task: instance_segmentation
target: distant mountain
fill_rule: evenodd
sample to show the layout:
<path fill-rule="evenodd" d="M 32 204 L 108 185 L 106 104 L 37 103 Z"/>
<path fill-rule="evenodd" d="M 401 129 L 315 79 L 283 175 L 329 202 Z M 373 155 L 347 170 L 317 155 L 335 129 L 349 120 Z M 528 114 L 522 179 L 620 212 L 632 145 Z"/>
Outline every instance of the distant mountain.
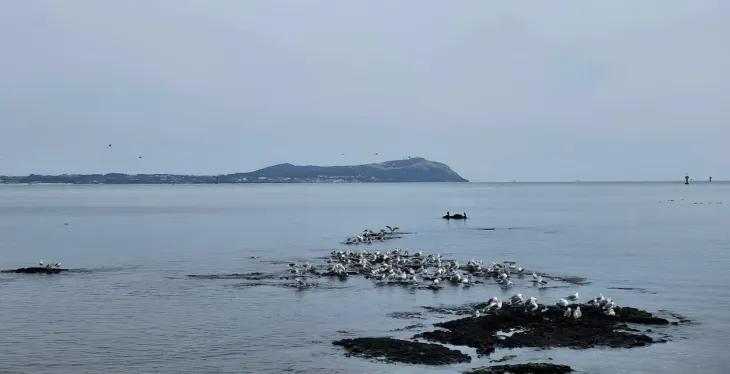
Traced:
<path fill-rule="evenodd" d="M 267 167 L 253 172 L 227 175 L 226 179 L 230 178 L 234 180 L 242 178 L 259 180 L 268 179 L 283 181 L 288 179 L 312 181 L 321 180 L 333 181 L 382 182 L 468 182 L 445 164 L 418 157 L 370 164 L 342 166 L 300 166 L 287 163 Z"/>
<path fill-rule="evenodd" d="M 178 175 L 172 174 L 137 174 L 133 175 L 119 173 L 97 174 L 30 175 L 26 176 L 0 176 L 0 183 L 53 183 L 76 184 L 200 184 L 223 183 L 327 183 L 352 182 L 468 182 L 445 164 L 418 157 L 379 163 L 347 166 L 299 166 L 287 163 L 272 166 L 251 172 L 230 174 L 215 176 Z"/>

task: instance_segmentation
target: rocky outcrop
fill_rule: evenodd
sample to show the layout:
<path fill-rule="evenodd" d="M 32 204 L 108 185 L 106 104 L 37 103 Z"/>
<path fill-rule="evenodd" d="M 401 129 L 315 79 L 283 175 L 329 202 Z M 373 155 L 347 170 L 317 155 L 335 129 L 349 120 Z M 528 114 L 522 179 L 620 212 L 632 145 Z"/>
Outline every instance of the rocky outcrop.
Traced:
<path fill-rule="evenodd" d="M 565 365 L 561 365 L 545 363 L 529 363 L 525 364 L 499 365 L 474 369 L 464 372 L 464 374 L 544 374 L 561 374 L 573 372 L 572 368 Z"/>
<path fill-rule="evenodd" d="M 9 273 L 30 274 L 56 274 L 69 271 L 69 269 L 58 268 L 48 267 L 30 267 L 26 268 L 22 268 L 6 270 L 1 271 L 4 273 Z"/>
<path fill-rule="evenodd" d="M 396 362 L 413 364 L 436 365 L 441 365 L 471 362 L 471 357 L 457 350 L 453 350 L 438 344 L 425 343 L 382 337 L 345 339 L 332 342 L 334 345 L 343 346 L 347 351 L 348 355 L 370 358 L 378 358 L 388 362 Z"/>
<path fill-rule="evenodd" d="M 443 329 L 419 334 L 414 337 L 446 344 L 469 346 L 477 349 L 479 355 L 489 355 L 497 348 L 552 348 L 559 347 L 579 349 L 598 347 L 629 348 L 649 345 L 661 341 L 633 330 L 625 323 L 651 325 L 666 325 L 670 321 L 654 316 L 648 312 L 633 308 L 625 307 L 615 307 L 616 316 L 607 316 L 601 308 L 581 304 L 582 318 L 564 317 L 564 309 L 557 306 L 540 307 L 545 311 L 527 312 L 523 306 L 512 307 L 506 304 L 502 310 L 479 317 L 468 317 L 435 324 Z"/>

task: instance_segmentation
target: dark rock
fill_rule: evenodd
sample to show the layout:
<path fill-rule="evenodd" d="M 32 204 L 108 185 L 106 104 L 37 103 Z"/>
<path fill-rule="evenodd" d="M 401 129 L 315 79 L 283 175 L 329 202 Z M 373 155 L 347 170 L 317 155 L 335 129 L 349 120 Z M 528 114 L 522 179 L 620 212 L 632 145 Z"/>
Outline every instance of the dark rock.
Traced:
<path fill-rule="evenodd" d="M 468 317 L 435 324 L 444 329 L 419 334 L 414 337 L 447 344 L 468 346 L 476 349 L 479 355 L 489 355 L 497 348 L 522 348 L 526 347 L 543 348 L 559 347 L 581 349 L 600 347 L 629 348 L 649 345 L 656 342 L 646 335 L 618 330 L 627 323 L 661 325 L 669 324 L 667 320 L 653 316 L 649 312 L 627 307 L 615 307 L 616 317 L 608 316 L 599 308 L 581 304 L 582 318 L 563 317 L 564 309 L 556 306 L 548 306 L 544 312 L 526 312 L 524 307 L 512 307 L 506 304 L 501 311 L 475 318 Z M 509 331 L 513 334 L 503 334 Z"/>
<path fill-rule="evenodd" d="M 384 337 L 366 338 L 346 339 L 335 341 L 331 344 L 342 346 L 347 350 L 349 355 L 370 358 L 383 358 L 388 362 L 397 362 L 413 364 L 440 365 L 471 362 L 471 357 L 457 350 L 453 350 L 438 344 L 416 342 Z"/>
<path fill-rule="evenodd" d="M 69 269 L 58 268 L 44 267 L 30 267 L 26 268 L 22 268 L 6 270 L 1 271 L 4 273 L 9 273 L 30 274 L 56 274 L 69 271 Z"/>
<path fill-rule="evenodd" d="M 508 373 L 515 374 L 560 374 L 574 372 L 570 366 L 545 363 L 528 363 L 526 364 L 500 365 L 479 368 L 466 371 L 463 374 L 504 374 Z"/>

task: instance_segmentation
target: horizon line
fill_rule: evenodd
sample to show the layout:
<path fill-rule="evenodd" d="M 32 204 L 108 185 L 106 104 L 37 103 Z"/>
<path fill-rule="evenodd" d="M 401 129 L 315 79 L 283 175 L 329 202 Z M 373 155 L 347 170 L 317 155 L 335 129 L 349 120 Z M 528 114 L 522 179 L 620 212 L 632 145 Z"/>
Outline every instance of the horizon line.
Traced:
<path fill-rule="evenodd" d="M 581 184 L 634 183 L 672 183 L 685 184 L 683 180 L 676 179 L 672 180 L 527 180 L 519 181 L 515 180 L 511 181 L 507 180 L 495 181 L 479 181 L 469 180 L 465 182 L 360 182 L 367 184 L 411 184 L 434 183 L 449 183 L 460 184 L 464 183 L 479 184 L 577 184 Z M 0 175 L 0 182 L 4 178 L 13 178 L 28 177 L 32 175 L 41 176 L 79 176 L 96 175 L 119 174 L 131 176 L 142 175 L 165 175 L 195 177 L 212 177 L 236 174 L 248 174 L 252 172 L 239 172 L 223 174 L 189 174 L 167 173 L 131 173 L 109 172 L 107 173 L 73 173 L 51 174 L 39 174 L 33 173 L 25 175 Z M 724 183 L 728 183 L 730 180 L 714 179 L 711 181 L 702 179 L 704 180 L 693 181 L 689 184 L 699 183 L 701 184 Z M 295 184 L 309 184 L 309 182 L 303 182 Z M 65 184 L 52 182 L 47 184 Z"/>

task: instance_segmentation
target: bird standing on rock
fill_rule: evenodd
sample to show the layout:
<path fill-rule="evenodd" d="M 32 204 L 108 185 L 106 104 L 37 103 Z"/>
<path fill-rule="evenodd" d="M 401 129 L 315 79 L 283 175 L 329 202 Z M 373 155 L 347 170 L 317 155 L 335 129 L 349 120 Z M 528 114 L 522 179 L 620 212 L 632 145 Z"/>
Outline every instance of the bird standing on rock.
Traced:
<path fill-rule="evenodd" d="M 573 313 L 573 317 L 576 319 L 580 318 L 582 315 L 582 313 L 579 306 L 578 306 Z"/>

